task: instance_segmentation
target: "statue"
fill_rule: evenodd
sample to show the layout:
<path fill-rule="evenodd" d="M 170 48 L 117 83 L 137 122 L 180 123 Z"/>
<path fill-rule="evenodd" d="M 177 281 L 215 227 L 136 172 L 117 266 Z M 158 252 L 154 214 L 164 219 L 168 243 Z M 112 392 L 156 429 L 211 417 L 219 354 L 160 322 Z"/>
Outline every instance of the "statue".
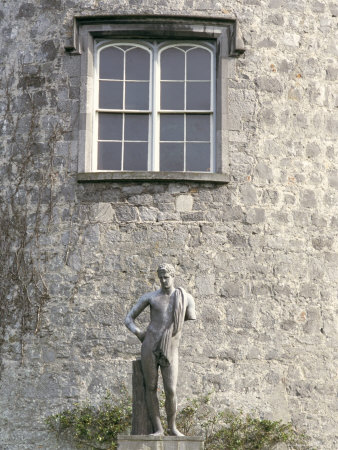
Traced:
<path fill-rule="evenodd" d="M 194 299 L 191 295 L 185 292 L 183 288 L 174 288 L 174 282 L 175 268 L 169 264 L 161 264 L 157 271 L 161 286 L 159 290 L 144 294 L 126 316 L 125 324 L 129 330 L 135 334 L 142 343 L 141 352 L 141 362 L 145 388 L 145 394 L 148 413 L 153 427 L 152 435 L 159 436 L 164 434 L 160 419 L 159 404 L 157 395 L 158 379 L 158 369 L 161 369 L 166 400 L 165 401 L 169 435 L 176 436 L 184 436 L 176 428 L 176 415 L 177 403 L 176 390 L 178 371 L 178 348 L 184 320 L 196 320 Z M 134 321 L 147 306 L 150 306 L 150 323 L 145 331 L 141 331 L 136 325 Z"/>

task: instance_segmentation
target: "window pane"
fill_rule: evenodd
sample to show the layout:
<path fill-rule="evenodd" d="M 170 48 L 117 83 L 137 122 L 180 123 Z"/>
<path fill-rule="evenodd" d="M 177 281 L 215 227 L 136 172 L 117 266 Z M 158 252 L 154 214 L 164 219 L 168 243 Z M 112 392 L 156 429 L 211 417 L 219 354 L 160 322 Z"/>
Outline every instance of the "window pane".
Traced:
<path fill-rule="evenodd" d="M 184 171 L 184 143 L 160 143 L 160 171 Z"/>
<path fill-rule="evenodd" d="M 210 82 L 187 82 L 187 103 L 186 108 L 192 110 L 210 110 Z"/>
<path fill-rule="evenodd" d="M 147 170 L 148 150 L 148 143 L 140 142 L 126 142 L 124 145 L 124 165 L 123 170 Z"/>
<path fill-rule="evenodd" d="M 126 52 L 126 80 L 149 80 L 150 64 L 150 56 L 149 52 L 143 49 L 139 48 L 135 48 Z"/>
<path fill-rule="evenodd" d="M 186 119 L 186 141 L 210 141 L 210 115 L 192 114 L 187 114 Z"/>
<path fill-rule="evenodd" d="M 98 132 L 99 140 L 122 140 L 122 116 L 123 115 L 119 114 L 99 113 L 99 125 Z"/>
<path fill-rule="evenodd" d="M 204 49 L 200 48 L 196 48 L 187 52 L 187 80 L 210 80 L 211 62 L 211 56 L 210 52 Z"/>
<path fill-rule="evenodd" d="M 100 52 L 100 78 L 114 79 L 123 80 L 123 67 L 124 53 L 117 48 L 113 47 L 109 47 L 104 49 Z"/>
<path fill-rule="evenodd" d="M 177 48 L 170 48 L 165 50 L 161 54 L 161 80 L 185 80 L 185 53 Z"/>
<path fill-rule="evenodd" d="M 142 114 L 126 114 L 125 119 L 124 138 L 125 140 L 148 141 L 148 120 L 149 116 Z"/>
<path fill-rule="evenodd" d="M 126 92 L 125 103 L 125 109 L 145 110 L 149 110 L 149 83 L 145 82 L 126 82 L 126 86 L 125 88 Z"/>
<path fill-rule="evenodd" d="M 123 106 L 123 82 L 109 81 L 100 81 L 99 98 L 99 108 L 106 109 L 121 109 Z"/>
<path fill-rule="evenodd" d="M 160 119 L 160 141 L 184 141 L 184 114 L 161 114 Z"/>
<path fill-rule="evenodd" d="M 161 109 L 170 110 L 184 110 L 184 82 L 161 82 Z"/>
<path fill-rule="evenodd" d="M 98 170 L 121 170 L 121 164 L 122 146 L 121 142 L 98 142 Z"/>
<path fill-rule="evenodd" d="M 210 172 L 210 144 L 204 143 L 186 143 L 186 171 L 205 171 Z"/>

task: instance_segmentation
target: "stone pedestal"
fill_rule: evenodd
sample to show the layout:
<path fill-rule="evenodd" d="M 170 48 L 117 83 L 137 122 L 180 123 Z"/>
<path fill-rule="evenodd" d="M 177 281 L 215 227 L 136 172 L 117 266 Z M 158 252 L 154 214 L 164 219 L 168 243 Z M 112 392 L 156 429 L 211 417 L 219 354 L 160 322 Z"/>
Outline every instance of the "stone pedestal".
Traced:
<path fill-rule="evenodd" d="M 171 436 L 129 435 L 131 436 L 120 435 L 118 438 L 118 450 L 203 450 L 204 448 L 203 437 L 191 437 L 185 436 L 181 437 Z"/>

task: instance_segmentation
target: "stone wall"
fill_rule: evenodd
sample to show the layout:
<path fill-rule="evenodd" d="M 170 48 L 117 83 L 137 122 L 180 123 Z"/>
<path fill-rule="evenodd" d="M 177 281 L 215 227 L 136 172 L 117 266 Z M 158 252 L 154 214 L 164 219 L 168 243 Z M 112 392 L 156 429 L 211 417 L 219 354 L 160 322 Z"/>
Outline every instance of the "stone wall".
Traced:
<path fill-rule="evenodd" d="M 139 355 L 139 342 L 123 326 L 124 315 L 141 294 L 157 287 L 156 266 L 164 260 L 177 265 L 177 281 L 196 297 L 198 321 L 186 325 L 181 347 L 179 399 L 215 390 L 219 404 L 246 411 L 257 410 L 263 417 L 293 421 L 311 436 L 315 447 L 325 450 L 337 449 L 337 412 L 334 350 L 337 345 L 337 239 L 338 215 L 337 114 L 337 53 L 336 41 L 337 6 L 329 0 L 106 0 L 3 0 L 0 9 L 2 71 L 0 108 L 5 117 L 3 124 L 1 180 L 2 318 L 0 448 L 5 449 L 66 449 L 45 430 L 44 418 L 79 400 L 99 401 L 107 389 L 117 392 L 122 382 L 131 387 L 131 361 Z M 226 185 L 188 183 L 80 183 L 76 182 L 80 68 L 80 56 L 66 54 L 63 43 L 71 36 L 73 15 L 130 13 L 212 15 L 234 14 L 238 18 L 246 49 L 244 56 L 232 60 L 229 87 L 229 141 L 230 183 Z"/>

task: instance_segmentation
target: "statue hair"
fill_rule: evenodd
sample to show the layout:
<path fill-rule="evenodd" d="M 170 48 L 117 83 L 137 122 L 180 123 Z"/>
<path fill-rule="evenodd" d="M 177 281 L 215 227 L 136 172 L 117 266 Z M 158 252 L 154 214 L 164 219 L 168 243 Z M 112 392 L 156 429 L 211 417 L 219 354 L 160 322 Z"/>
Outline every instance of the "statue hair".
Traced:
<path fill-rule="evenodd" d="M 159 266 L 157 270 L 158 276 L 160 273 L 161 272 L 165 272 L 169 274 L 171 276 L 175 276 L 175 268 L 170 264 L 165 263 L 160 265 Z"/>

